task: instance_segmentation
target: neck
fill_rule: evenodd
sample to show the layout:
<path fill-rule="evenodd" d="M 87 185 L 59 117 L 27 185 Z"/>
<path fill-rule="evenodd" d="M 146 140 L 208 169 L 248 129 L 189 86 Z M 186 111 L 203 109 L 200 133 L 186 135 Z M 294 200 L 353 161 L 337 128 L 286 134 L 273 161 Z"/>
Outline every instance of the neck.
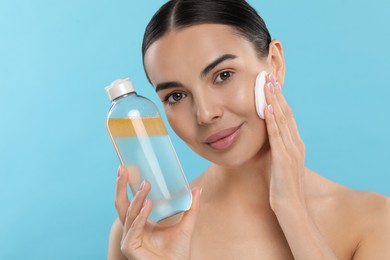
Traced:
<path fill-rule="evenodd" d="M 269 188 L 270 184 L 271 154 L 269 145 L 265 145 L 256 156 L 244 164 L 236 167 L 223 167 L 218 165 L 212 164 L 206 177 L 207 181 L 203 182 L 210 191 L 210 199 L 218 201 L 229 201 L 228 205 L 236 204 L 240 207 L 251 207 L 255 204 L 269 208 Z"/>

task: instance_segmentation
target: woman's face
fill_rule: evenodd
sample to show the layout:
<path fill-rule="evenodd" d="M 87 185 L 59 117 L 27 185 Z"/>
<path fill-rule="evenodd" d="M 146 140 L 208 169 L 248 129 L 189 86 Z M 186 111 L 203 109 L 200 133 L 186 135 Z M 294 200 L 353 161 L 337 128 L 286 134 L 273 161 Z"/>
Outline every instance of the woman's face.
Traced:
<path fill-rule="evenodd" d="M 257 115 L 254 100 L 254 85 L 257 74 L 261 71 L 270 69 L 266 59 L 262 60 L 257 55 L 253 45 L 228 26 L 215 24 L 202 24 L 170 32 L 152 44 L 147 51 L 144 59 L 145 67 L 151 81 L 163 103 L 168 120 L 173 130 L 199 155 L 219 165 L 236 168 L 254 157 L 265 143 L 267 139 L 265 124 Z"/>

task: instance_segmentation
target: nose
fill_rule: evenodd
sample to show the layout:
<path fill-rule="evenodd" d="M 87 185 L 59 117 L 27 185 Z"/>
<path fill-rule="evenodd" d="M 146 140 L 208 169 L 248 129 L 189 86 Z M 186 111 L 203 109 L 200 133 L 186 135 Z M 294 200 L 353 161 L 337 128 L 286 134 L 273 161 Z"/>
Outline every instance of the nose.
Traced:
<path fill-rule="evenodd" d="M 223 107 L 219 100 L 213 95 L 211 95 L 206 93 L 202 93 L 202 95 L 198 95 L 198 97 L 194 100 L 195 102 L 195 106 L 197 121 L 199 125 L 204 125 L 211 124 L 216 122 L 222 117 L 223 113 L 224 112 Z"/>

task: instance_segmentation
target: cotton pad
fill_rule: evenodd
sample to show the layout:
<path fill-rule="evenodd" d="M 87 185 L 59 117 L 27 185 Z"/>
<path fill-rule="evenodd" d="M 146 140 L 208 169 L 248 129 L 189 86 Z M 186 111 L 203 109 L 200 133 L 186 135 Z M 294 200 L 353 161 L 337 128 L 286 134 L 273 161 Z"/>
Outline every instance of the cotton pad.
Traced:
<path fill-rule="evenodd" d="M 266 103 L 265 95 L 264 90 L 264 86 L 266 81 L 266 77 L 268 73 L 269 72 L 263 71 L 259 73 L 256 79 L 255 86 L 255 99 L 256 109 L 257 113 L 261 119 L 265 119 L 264 110 L 267 104 Z"/>

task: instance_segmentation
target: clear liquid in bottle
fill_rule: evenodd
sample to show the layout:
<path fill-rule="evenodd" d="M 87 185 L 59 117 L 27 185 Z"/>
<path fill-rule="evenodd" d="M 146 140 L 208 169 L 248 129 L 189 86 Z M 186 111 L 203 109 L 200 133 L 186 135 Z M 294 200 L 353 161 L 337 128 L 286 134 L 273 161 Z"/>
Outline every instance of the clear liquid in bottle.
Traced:
<path fill-rule="evenodd" d="M 113 82 L 110 86 L 106 88 L 112 101 L 112 105 L 107 120 L 107 128 L 121 164 L 128 168 L 128 172 L 131 173 L 128 180 L 133 195 L 137 192 L 143 180 L 148 180 L 151 184 L 151 190 L 148 195 L 148 199 L 152 200 L 153 206 L 149 220 L 156 222 L 189 209 L 192 201 L 191 191 L 177 156 L 157 108 L 150 100 L 136 94 L 130 82 L 126 80 L 118 80 Z M 117 85 L 121 85 L 122 90 L 113 90 Z"/>

